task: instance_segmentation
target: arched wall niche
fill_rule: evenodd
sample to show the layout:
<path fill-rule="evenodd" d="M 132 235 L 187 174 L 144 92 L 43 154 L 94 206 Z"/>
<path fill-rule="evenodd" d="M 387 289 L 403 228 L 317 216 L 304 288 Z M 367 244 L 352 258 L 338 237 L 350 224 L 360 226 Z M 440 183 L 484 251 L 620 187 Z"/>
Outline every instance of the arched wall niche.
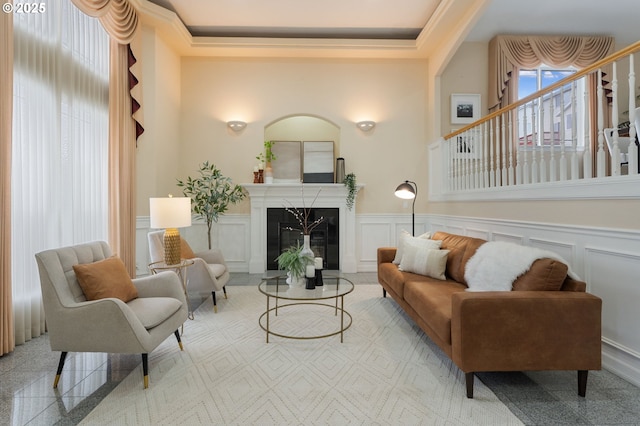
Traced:
<path fill-rule="evenodd" d="M 285 141 L 334 141 L 334 152 L 336 156 L 340 156 L 340 127 L 336 124 L 326 118 L 309 114 L 293 114 L 275 120 L 265 126 L 264 136 L 264 140 Z"/>

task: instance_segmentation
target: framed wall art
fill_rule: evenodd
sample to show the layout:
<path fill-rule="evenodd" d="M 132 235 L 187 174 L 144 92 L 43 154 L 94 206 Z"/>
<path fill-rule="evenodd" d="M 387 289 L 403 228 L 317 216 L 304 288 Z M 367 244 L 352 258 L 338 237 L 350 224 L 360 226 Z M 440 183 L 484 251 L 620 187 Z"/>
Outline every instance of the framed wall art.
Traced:
<path fill-rule="evenodd" d="M 468 124 L 480 119 L 481 95 L 477 94 L 451 94 L 451 123 L 456 124 Z"/>

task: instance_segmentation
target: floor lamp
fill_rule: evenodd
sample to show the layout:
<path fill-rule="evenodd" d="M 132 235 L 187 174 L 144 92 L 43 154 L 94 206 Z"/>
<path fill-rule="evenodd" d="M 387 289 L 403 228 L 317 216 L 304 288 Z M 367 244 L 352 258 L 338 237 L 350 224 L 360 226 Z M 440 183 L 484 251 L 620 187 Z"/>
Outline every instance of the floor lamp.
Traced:
<path fill-rule="evenodd" d="M 164 261 L 166 265 L 175 265 L 181 263 L 180 238 L 179 230 L 176 228 L 191 226 L 191 198 L 187 197 L 173 197 L 169 196 L 164 198 L 150 198 L 150 228 L 166 228 L 163 239 L 164 249 Z"/>
<path fill-rule="evenodd" d="M 413 199 L 412 208 L 412 235 L 415 236 L 415 200 L 417 196 L 417 184 L 411 181 L 405 180 L 405 182 L 399 185 L 396 189 L 394 193 L 396 197 L 403 199 Z"/>

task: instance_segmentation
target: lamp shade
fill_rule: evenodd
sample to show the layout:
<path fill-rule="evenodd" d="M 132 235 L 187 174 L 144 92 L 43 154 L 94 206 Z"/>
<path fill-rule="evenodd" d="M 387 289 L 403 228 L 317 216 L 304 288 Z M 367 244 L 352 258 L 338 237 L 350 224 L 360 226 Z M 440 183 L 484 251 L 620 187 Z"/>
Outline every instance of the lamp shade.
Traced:
<path fill-rule="evenodd" d="M 160 198 L 150 198 L 150 228 L 178 228 L 191 226 L 191 198 L 187 197 L 164 197 Z"/>
<path fill-rule="evenodd" d="M 414 187 L 408 182 L 410 181 L 405 181 L 405 182 L 399 185 L 396 189 L 394 193 L 395 196 L 402 199 L 413 199 L 416 197 L 416 193 Z"/>

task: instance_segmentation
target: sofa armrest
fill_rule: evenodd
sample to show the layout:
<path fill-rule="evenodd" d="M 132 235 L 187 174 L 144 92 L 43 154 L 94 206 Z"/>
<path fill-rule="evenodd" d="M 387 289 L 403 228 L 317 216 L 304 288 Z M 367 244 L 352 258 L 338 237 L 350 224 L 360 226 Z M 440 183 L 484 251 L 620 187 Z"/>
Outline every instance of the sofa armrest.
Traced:
<path fill-rule="evenodd" d="M 395 257 L 396 252 L 397 248 L 395 247 L 381 247 L 377 249 L 377 262 L 378 264 L 385 263 L 392 263 Z"/>
<path fill-rule="evenodd" d="M 453 361 L 465 372 L 547 370 L 597 370 L 601 368 L 601 319 L 602 299 L 588 293 L 559 291 L 520 291 L 516 292 L 460 292 L 452 295 L 452 312 L 451 329 Z"/>

